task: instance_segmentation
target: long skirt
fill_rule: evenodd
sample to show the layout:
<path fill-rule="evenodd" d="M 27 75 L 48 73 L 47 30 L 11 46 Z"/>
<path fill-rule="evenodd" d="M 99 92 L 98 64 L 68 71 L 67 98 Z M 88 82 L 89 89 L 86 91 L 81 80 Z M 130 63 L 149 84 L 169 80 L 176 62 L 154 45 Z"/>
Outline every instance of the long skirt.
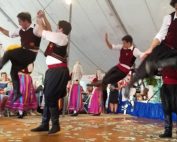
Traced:
<path fill-rule="evenodd" d="M 21 74 L 19 75 L 20 83 L 20 90 L 22 95 L 17 101 L 13 103 L 12 101 L 14 96 L 13 91 L 11 92 L 8 100 L 6 106 L 8 108 L 11 110 L 15 111 L 18 110 L 25 111 L 32 110 L 36 110 L 38 105 L 37 104 L 37 100 L 34 89 L 32 79 L 30 75 L 26 74 Z"/>
<path fill-rule="evenodd" d="M 71 87 L 71 92 L 70 90 L 69 96 L 68 107 L 69 111 L 75 111 L 73 110 L 77 111 L 77 112 L 82 110 L 83 108 L 82 96 L 81 91 L 82 88 L 81 87 L 79 84 L 73 84 Z"/>
<path fill-rule="evenodd" d="M 100 114 L 102 110 L 102 90 L 100 88 L 96 87 L 93 91 L 93 94 L 91 98 L 90 99 L 90 100 L 88 108 L 88 112 L 91 114 Z"/>

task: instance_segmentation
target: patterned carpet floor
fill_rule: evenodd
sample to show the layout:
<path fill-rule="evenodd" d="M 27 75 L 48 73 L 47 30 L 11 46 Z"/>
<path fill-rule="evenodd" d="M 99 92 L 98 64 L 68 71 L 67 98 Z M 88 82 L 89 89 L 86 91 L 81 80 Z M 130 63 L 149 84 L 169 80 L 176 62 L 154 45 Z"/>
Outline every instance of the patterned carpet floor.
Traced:
<path fill-rule="evenodd" d="M 35 127 L 39 124 L 41 120 L 41 116 L 28 116 L 23 119 L 18 119 L 14 117 L 6 118 L 0 117 L 0 142 L 167 142 L 165 141 L 172 142 L 177 142 L 176 128 L 174 128 L 173 133 L 173 139 L 161 139 L 157 136 L 163 132 L 163 121 L 153 120 L 138 118 L 127 115 L 111 115 L 105 114 L 107 115 L 96 116 L 84 115 L 80 115 L 77 117 L 73 117 L 69 116 L 61 117 L 60 121 L 61 123 L 61 130 L 59 133 L 50 136 L 46 133 L 34 133 L 30 132 L 30 129 Z"/>

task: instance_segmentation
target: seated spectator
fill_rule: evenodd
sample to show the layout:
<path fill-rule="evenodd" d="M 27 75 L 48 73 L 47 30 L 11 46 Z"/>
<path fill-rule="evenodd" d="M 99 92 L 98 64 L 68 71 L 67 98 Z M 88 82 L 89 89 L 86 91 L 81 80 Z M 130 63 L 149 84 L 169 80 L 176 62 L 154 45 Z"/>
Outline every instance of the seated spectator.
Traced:
<path fill-rule="evenodd" d="M 0 89 L 0 116 L 4 115 L 5 113 L 5 106 L 8 99 L 8 95 L 9 93 L 12 89 L 12 83 L 11 83 L 9 78 L 8 77 L 6 72 L 2 72 L 1 74 Z"/>

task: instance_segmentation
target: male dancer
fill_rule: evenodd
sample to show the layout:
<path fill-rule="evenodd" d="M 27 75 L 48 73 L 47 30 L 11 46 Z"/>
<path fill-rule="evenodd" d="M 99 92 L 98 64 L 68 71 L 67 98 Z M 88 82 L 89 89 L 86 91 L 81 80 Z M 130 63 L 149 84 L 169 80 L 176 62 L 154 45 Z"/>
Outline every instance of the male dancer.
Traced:
<path fill-rule="evenodd" d="M 31 130 L 31 131 L 36 132 L 48 131 L 48 134 L 52 134 L 57 133 L 59 130 L 60 132 L 59 117 L 58 100 L 66 95 L 66 87 L 70 77 L 69 76 L 69 71 L 67 65 L 67 55 L 68 35 L 70 34 L 71 30 L 71 25 L 69 22 L 65 21 L 59 21 L 58 26 L 57 32 L 53 32 L 52 33 L 50 24 L 45 16 L 44 12 L 40 11 L 38 13 L 38 19 L 43 18 L 45 24 L 47 28 L 44 27 L 44 24 L 39 22 L 39 26 L 37 30 L 35 31 L 39 34 L 38 35 L 49 41 L 49 44 L 45 53 L 46 57 L 47 55 L 46 62 L 47 66 L 48 64 L 48 69 L 46 72 L 45 77 L 44 86 L 45 104 L 43 112 L 42 121 L 41 125 L 36 128 Z M 51 118 L 52 123 L 52 127 L 49 131 L 49 122 Z"/>
<path fill-rule="evenodd" d="M 129 72 L 131 68 L 134 64 L 137 57 L 141 57 L 143 54 L 140 50 L 135 47 L 134 48 L 133 42 L 133 38 L 129 35 L 124 36 L 122 39 L 122 44 L 115 45 L 110 43 L 108 39 L 108 35 L 106 32 L 105 37 L 105 41 L 109 49 L 118 49 L 120 52 L 119 63 L 112 68 L 108 71 L 103 79 L 102 83 L 103 87 L 103 99 L 104 107 L 107 98 L 107 94 L 106 87 L 108 84 L 115 84 L 119 81 L 123 79 Z"/>
<path fill-rule="evenodd" d="M 158 68 L 163 68 L 169 66 L 176 66 L 177 64 L 177 0 L 171 0 L 170 4 L 176 11 L 164 17 L 163 23 L 161 28 L 159 32 L 153 40 L 149 49 L 145 51 L 144 56 L 143 55 L 144 60 L 141 64 L 137 70 L 138 73 L 136 74 L 130 84 L 131 85 L 138 80 L 149 76 L 153 76 L 156 72 Z"/>
<path fill-rule="evenodd" d="M 11 76 L 13 84 L 14 93 L 14 97 L 13 102 L 14 102 L 21 96 L 20 89 L 19 81 L 18 72 L 27 67 L 27 66 L 35 61 L 39 49 L 41 38 L 37 36 L 33 33 L 34 28 L 33 27 L 31 24 L 31 15 L 27 12 L 22 12 L 17 15 L 17 16 L 19 23 L 19 24 L 21 27 L 14 32 L 10 32 L 7 30 L 1 27 L 0 28 L 0 32 L 1 32 L 5 35 L 12 38 L 20 36 L 21 38 L 21 48 L 13 49 L 15 50 L 10 50 L 5 52 L 3 57 L 0 60 L 0 69 L 10 60 L 12 64 L 11 71 Z"/>
<path fill-rule="evenodd" d="M 164 17 L 163 23 L 161 28 L 159 32 L 154 39 L 150 47 L 145 53 L 144 60 L 141 64 L 137 70 L 137 72 L 131 81 L 129 85 L 129 88 L 137 81 L 146 77 L 149 77 L 154 75 L 158 69 L 158 68 L 162 68 L 163 70 L 162 71 L 163 85 L 161 89 L 161 96 L 162 104 L 164 112 L 165 120 L 165 129 L 164 133 L 160 136 L 161 138 L 172 137 L 172 112 L 177 112 L 177 71 L 176 67 L 177 63 L 177 0 L 171 0 L 170 4 L 176 11 Z M 129 93 L 128 88 L 126 93 L 127 97 Z"/>

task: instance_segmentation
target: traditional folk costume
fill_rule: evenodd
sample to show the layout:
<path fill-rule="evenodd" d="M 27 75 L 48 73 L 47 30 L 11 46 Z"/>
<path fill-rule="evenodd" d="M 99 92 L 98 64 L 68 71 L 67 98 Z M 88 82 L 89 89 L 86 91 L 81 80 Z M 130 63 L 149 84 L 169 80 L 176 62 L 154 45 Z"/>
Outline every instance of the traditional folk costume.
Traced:
<path fill-rule="evenodd" d="M 82 93 L 83 90 L 81 84 L 80 86 L 79 82 L 81 79 L 83 74 L 83 70 L 82 67 L 78 61 L 74 66 L 73 68 L 72 75 L 71 87 L 70 88 L 69 94 L 68 109 L 69 111 L 73 111 L 73 112 L 72 116 L 77 116 L 80 110 L 81 111 L 83 108 Z"/>
<path fill-rule="evenodd" d="M 132 66 L 134 65 L 136 58 L 142 56 L 143 54 L 140 50 L 136 48 L 132 45 L 129 49 L 124 49 L 121 44 L 120 46 L 119 44 L 117 45 L 112 45 L 112 48 L 120 50 L 120 52 L 119 63 L 108 71 L 103 79 L 103 83 L 102 81 L 103 87 L 103 95 L 104 107 L 107 99 L 107 95 L 106 86 L 109 84 L 114 84 L 126 77 L 131 69 Z"/>
<path fill-rule="evenodd" d="M 88 107 L 88 112 L 91 114 L 96 115 L 96 116 L 101 114 L 103 105 L 102 100 L 102 91 L 101 86 L 95 86 L 93 89 L 91 99 L 90 97 L 90 101 Z M 93 84 L 97 82 L 98 80 L 96 77 L 92 82 Z"/>
<path fill-rule="evenodd" d="M 164 113 L 165 119 L 165 132 L 159 136 L 162 138 L 167 137 L 172 137 L 172 120 L 171 113 L 173 112 L 177 112 L 177 82 L 177 70 L 173 67 L 175 66 L 176 68 L 177 62 L 177 32 L 177 16 L 176 12 L 174 12 L 169 15 L 165 16 L 162 27 L 161 28 L 159 33 L 157 34 L 155 38 L 162 42 L 161 43 L 161 44 L 156 47 L 152 52 L 141 64 L 137 70 L 137 72 L 130 83 L 129 88 L 137 81 L 146 77 L 150 77 L 157 73 L 158 68 L 163 68 L 162 72 L 163 80 L 163 85 L 161 89 L 161 96 Z M 125 92 L 128 96 L 129 91 Z M 174 2 L 177 3 L 177 1 Z"/>
<path fill-rule="evenodd" d="M 159 32 L 156 36 L 155 38 L 162 42 L 161 43 L 161 44 L 156 47 L 152 52 L 141 64 L 136 71 L 138 71 L 137 72 L 130 83 L 130 87 L 131 86 L 137 81 L 144 78 L 153 76 L 154 75 L 157 73 L 158 68 L 163 68 L 169 66 L 176 66 L 177 64 L 176 59 L 175 61 L 177 54 L 177 16 L 175 12 L 174 12 L 169 15 L 165 16 L 162 27 L 161 28 Z"/>
<path fill-rule="evenodd" d="M 34 88 L 32 79 L 30 75 L 29 74 L 25 74 L 21 73 L 19 74 L 20 86 L 20 92 L 22 95 L 16 102 L 12 103 L 13 101 L 14 96 L 13 89 L 11 92 L 6 105 L 7 108 L 13 111 L 18 111 L 19 113 L 18 119 L 19 118 L 23 118 L 24 114 L 24 112 L 31 110 L 37 110 L 37 99 L 36 97 Z"/>
<path fill-rule="evenodd" d="M 48 66 L 48 70 L 46 71 L 44 85 L 45 106 L 43 111 L 42 122 L 40 126 L 31 130 L 31 131 L 36 132 L 45 131 L 50 131 L 47 133 L 51 134 L 55 133 L 59 131 L 60 131 L 59 119 L 59 115 L 58 100 L 66 95 L 66 88 L 70 77 L 69 74 L 69 70 L 67 66 L 67 54 L 68 36 L 62 32 L 52 32 L 43 30 L 42 33 L 42 37 L 50 42 L 45 52 L 46 58 L 46 63 Z M 70 23 L 69 23 L 65 21 L 61 21 L 64 22 L 66 27 L 71 27 Z M 51 118 L 52 124 L 52 128 L 49 130 L 49 122 Z"/>
<path fill-rule="evenodd" d="M 31 26 L 29 26 L 26 30 L 21 28 L 16 30 L 15 32 L 11 32 L 9 33 L 9 37 L 13 37 L 12 38 L 20 36 L 21 40 L 21 48 L 18 48 L 11 50 L 6 51 L 3 56 L 0 60 L 0 69 L 2 69 L 5 64 L 10 60 L 12 64 L 11 71 L 11 76 L 13 84 L 14 101 L 15 101 L 21 96 L 20 89 L 20 85 L 19 81 L 18 72 L 27 67 L 27 66 L 35 61 L 40 44 L 41 40 L 41 38 L 40 38 L 35 35 L 34 36 L 33 29 L 35 29 Z"/>
<path fill-rule="evenodd" d="M 76 116 L 77 116 L 77 115 L 79 112 L 80 111 L 83 109 L 82 95 L 82 91 L 83 91 L 82 87 L 79 83 L 78 81 L 76 82 L 74 82 L 71 86 L 69 97 L 68 107 L 69 111 L 73 111 L 73 115 Z"/>
<path fill-rule="evenodd" d="M 160 93 L 162 102 L 163 112 L 164 110 L 165 130 L 164 135 L 172 137 L 172 128 L 173 124 L 172 121 L 172 114 L 173 112 L 177 114 L 177 69 L 175 69 L 172 67 L 166 67 L 168 68 L 164 68 L 162 72 L 163 84 L 161 88 Z M 162 134 L 161 136 L 163 136 Z"/>

